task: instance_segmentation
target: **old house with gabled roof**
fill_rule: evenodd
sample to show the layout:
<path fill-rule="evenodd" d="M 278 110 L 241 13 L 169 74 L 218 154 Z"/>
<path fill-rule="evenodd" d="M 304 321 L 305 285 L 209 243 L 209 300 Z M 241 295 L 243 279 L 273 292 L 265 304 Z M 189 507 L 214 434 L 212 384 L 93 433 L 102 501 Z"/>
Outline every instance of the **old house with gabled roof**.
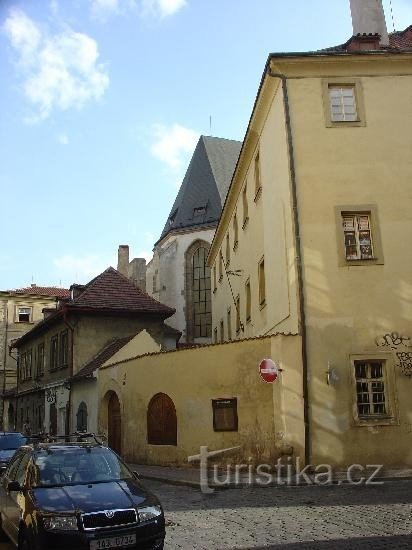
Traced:
<path fill-rule="evenodd" d="M 97 407 L 94 384 L 88 384 L 86 393 L 81 387 L 83 399 L 76 398 L 76 390 L 88 377 L 93 383 L 93 372 L 99 367 L 99 362 L 104 361 L 140 332 L 145 329 L 158 344 L 160 349 L 175 349 L 180 333 L 165 324 L 165 320 L 174 314 L 174 309 L 162 304 L 135 286 L 129 279 L 111 267 L 85 285 L 72 285 L 70 297 L 61 299 L 56 309 L 45 310 L 45 318 L 12 344 L 18 355 L 18 370 L 16 404 L 16 428 L 21 430 L 27 418 L 30 422 L 32 432 L 43 431 L 62 434 L 77 428 L 97 429 L 97 425 L 85 422 L 87 412 Z"/>
<path fill-rule="evenodd" d="M 17 372 L 16 365 L 16 360 L 9 352 L 10 345 L 14 341 L 33 328 L 33 326 L 43 318 L 43 308 L 56 307 L 56 301 L 69 296 L 69 290 L 64 288 L 49 286 L 39 286 L 33 283 L 29 287 L 0 291 L 0 392 L 13 393 L 13 389 L 16 385 Z M 1 399 L 1 407 L 0 420 L 4 429 L 8 429 L 9 417 L 13 426 L 14 410 L 13 406 L 4 408 L 4 399 Z"/>
<path fill-rule="evenodd" d="M 201 136 L 198 142 L 183 180 L 160 237 L 154 246 L 153 258 L 147 266 L 146 279 L 146 290 L 158 300 L 175 308 L 176 312 L 170 320 L 171 325 L 182 332 L 182 342 L 207 343 L 211 337 L 211 282 L 210 271 L 206 264 L 206 259 L 226 196 L 241 147 L 238 141 L 208 136 Z"/>

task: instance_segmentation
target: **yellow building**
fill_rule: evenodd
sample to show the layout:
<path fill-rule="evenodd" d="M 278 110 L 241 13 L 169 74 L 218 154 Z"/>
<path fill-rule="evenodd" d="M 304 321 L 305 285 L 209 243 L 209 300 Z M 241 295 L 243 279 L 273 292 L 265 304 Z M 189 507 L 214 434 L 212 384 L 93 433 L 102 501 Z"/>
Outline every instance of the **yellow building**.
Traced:
<path fill-rule="evenodd" d="M 241 152 L 209 256 L 212 278 L 213 337 L 215 342 L 265 336 L 280 332 L 300 333 L 303 386 L 294 388 L 305 400 L 305 459 L 313 464 L 326 463 L 342 466 L 356 462 L 412 467 L 412 281 L 412 248 L 407 244 L 412 228 L 412 131 L 412 27 L 390 35 L 386 45 L 379 35 L 360 34 L 341 46 L 318 52 L 269 55 Z"/>

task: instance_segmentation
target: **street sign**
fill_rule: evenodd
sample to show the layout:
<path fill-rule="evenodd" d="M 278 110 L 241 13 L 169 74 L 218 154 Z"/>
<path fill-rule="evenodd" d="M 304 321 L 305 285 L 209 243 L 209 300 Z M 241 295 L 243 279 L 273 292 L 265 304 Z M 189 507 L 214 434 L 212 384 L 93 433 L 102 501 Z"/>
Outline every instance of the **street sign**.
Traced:
<path fill-rule="evenodd" d="M 261 378 L 267 383 L 273 383 L 277 379 L 279 372 L 279 366 L 277 362 L 275 362 L 271 359 L 263 359 L 259 365 L 259 373 Z"/>

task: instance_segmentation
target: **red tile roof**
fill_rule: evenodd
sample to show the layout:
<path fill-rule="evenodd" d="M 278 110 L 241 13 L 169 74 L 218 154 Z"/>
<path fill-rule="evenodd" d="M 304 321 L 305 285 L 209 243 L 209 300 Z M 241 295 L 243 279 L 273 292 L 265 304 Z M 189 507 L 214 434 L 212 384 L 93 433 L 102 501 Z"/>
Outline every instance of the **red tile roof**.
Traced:
<path fill-rule="evenodd" d="M 402 49 L 412 49 L 412 25 L 411 25 L 402 31 L 397 31 L 389 34 L 389 38 L 390 46 L 395 48 Z"/>
<path fill-rule="evenodd" d="M 165 318 L 169 317 L 175 313 L 174 309 L 159 302 L 138 288 L 127 278 L 110 266 L 109 268 L 89 282 L 75 299 L 66 302 L 66 307 L 70 310 L 83 309 L 98 311 L 117 311 L 135 313 L 148 313 L 159 314 Z"/>
<path fill-rule="evenodd" d="M 70 296 L 70 292 L 68 289 L 56 287 L 47 287 L 32 285 L 28 287 L 5 291 L 9 293 L 17 295 L 22 294 L 28 294 L 33 295 L 54 297 L 61 298 L 66 298 Z"/>

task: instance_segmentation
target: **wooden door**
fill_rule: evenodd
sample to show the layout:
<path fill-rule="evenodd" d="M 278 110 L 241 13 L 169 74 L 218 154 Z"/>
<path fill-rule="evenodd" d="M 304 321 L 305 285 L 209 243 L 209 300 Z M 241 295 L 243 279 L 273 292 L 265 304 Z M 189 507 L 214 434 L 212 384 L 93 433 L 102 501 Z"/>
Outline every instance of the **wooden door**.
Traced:
<path fill-rule="evenodd" d="M 152 398 L 148 406 L 147 419 L 148 443 L 155 445 L 177 445 L 177 420 L 175 407 L 173 402 L 167 394 L 159 393 Z"/>
<path fill-rule="evenodd" d="M 121 456 L 121 416 L 120 403 L 118 398 L 116 394 L 113 392 L 109 399 L 108 406 L 108 443 L 109 447 L 113 449 L 117 453 Z"/>

